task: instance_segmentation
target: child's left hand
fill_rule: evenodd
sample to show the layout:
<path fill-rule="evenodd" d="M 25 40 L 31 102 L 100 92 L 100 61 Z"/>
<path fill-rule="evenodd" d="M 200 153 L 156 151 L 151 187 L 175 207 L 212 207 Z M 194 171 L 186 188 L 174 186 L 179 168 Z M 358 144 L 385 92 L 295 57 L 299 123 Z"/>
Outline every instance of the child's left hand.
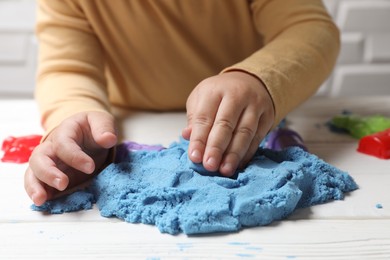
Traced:
<path fill-rule="evenodd" d="M 232 176 L 238 168 L 244 167 L 253 156 L 262 140 L 269 131 L 274 122 L 274 109 L 273 102 L 266 88 L 258 78 L 247 73 L 239 71 L 233 71 L 214 76 L 203 80 L 192 92 L 187 101 L 187 112 L 188 124 L 181 134 L 185 139 L 190 140 L 188 151 L 189 157 L 194 163 L 203 163 L 204 168 L 209 171 L 217 171 L 226 176 Z"/>

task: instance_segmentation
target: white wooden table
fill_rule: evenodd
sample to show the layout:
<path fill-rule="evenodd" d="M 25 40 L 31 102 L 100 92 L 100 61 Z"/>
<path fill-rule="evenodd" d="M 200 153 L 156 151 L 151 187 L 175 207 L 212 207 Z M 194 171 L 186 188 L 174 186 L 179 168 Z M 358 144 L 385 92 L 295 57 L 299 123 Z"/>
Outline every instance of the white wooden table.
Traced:
<path fill-rule="evenodd" d="M 344 109 L 363 114 L 379 113 L 390 116 L 390 97 L 372 97 L 374 98 L 336 99 L 325 99 L 313 98 L 288 116 L 290 127 L 300 133 L 310 151 L 326 161 L 350 173 L 361 188 L 347 195 L 344 201 L 336 201 L 296 211 L 290 218 L 265 227 L 249 228 L 237 233 L 219 234 L 189 237 L 185 235 L 172 236 L 167 234 L 161 234 L 156 227 L 142 224 L 129 224 L 116 219 L 109 219 L 101 217 L 97 209 L 59 215 L 47 215 L 30 210 L 31 202 L 25 193 L 23 186 L 23 176 L 27 164 L 0 163 L 0 259 L 201 259 L 348 259 L 390 259 L 390 160 L 383 160 L 356 152 L 358 141 L 347 136 L 331 133 L 324 124 L 332 117 Z M 142 143 L 167 145 L 177 140 L 186 120 L 184 113 L 132 113 L 122 121 L 124 138 Z M 33 100 L 0 100 L 0 141 L 10 135 L 17 136 L 42 133 L 39 123 L 39 116 Z M 376 204 L 381 204 L 384 208 L 377 208 Z"/>

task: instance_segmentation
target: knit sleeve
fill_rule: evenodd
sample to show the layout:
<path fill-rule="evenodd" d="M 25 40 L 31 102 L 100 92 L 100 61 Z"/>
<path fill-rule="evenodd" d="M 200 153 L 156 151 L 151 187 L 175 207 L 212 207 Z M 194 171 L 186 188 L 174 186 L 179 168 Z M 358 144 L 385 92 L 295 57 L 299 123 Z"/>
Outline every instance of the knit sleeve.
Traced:
<path fill-rule="evenodd" d="M 76 2 L 65 0 L 41 0 L 38 2 L 36 32 L 39 43 L 39 57 L 35 95 L 42 116 L 41 118 L 44 129 L 48 132 L 57 126 L 64 119 L 78 112 L 85 111 L 110 111 L 104 74 L 104 60 L 102 47 L 93 30 Z"/>
<path fill-rule="evenodd" d="M 242 70 L 257 76 L 266 86 L 274 102 L 276 116 L 274 126 L 293 109 L 315 93 L 324 80 L 328 77 L 332 70 L 336 61 L 340 46 L 339 31 L 320 0 L 254 0 L 251 4 L 251 10 L 253 14 L 253 21 L 259 34 L 263 37 L 264 46 L 244 60 L 222 71 Z"/>

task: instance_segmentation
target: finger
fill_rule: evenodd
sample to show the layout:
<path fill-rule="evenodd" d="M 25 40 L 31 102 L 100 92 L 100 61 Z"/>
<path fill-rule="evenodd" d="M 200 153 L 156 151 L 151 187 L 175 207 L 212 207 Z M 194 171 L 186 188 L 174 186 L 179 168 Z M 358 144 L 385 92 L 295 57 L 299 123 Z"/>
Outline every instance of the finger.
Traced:
<path fill-rule="evenodd" d="M 61 191 L 65 190 L 69 183 L 69 179 L 66 174 L 59 170 L 55 162 L 52 158 L 56 158 L 53 152 L 50 148 L 49 141 L 46 142 L 37 147 L 33 154 L 31 155 L 30 162 L 30 167 L 33 172 L 35 177 L 41 182 L 46 184 L 56 189 Z"/>
<path fill-rule="evenodd" d="M 74 132 L 59 132 L 57 138 L 52 141 L 54 152 L 53 152 L 62 162 L 71 167 L 85 173 L 90 174 L 94 172 L 95 168 L 95 164 L 92 158 L 84 152 L 80 146 L 76 141 L 76 137 L 74 136 Z M 87 138 L 82 137 L 82 133 L 77 134 L 85 139 Z M 73 128 L 67 128 L 70 129 L 75 129 Z"/>
<path fill-rule="evenodd" d="M 197 96 L 198 91 L 196 88 L 190 95 L 187 100 L 186 106 L 187 114 L 187 126 L 183 129 L 181 134 L 184 139 L 189 140 L 190 140 L 192 131 L 192 123 L 193 113 L 196 107 L 198 94 Z"/>
<path fill-rule="evenodd" d="M 34 175 L 30 167 L 28 167 L 25 173 L 24 180 L 24 186 L 27 193 L 35 205 L 39 206 L 43 204 L 47 199 L 47 194 L 42 184 Z"/>
<path fill-rule="evenodd" d="M 235 129 L 230 143 L 227 149 L 219 170 L 222 175 L 228 176 L 232 176 L 235 172 L 240 162 L 243 158 L 248 150 L 253 139 L 257 131 L 260 114 L 256 108 L 252 107 L 248 107 L 242 114 L 236 128 Z"/>
<path fill-rule="evenodd" d="M 191 135 L 192 130 L 192 126 L 190 125 L 186 127 L 182 130 L 182 137 L 187 140 L 189 140 Z"/>
<path fill-rule="evenodd" d="M 92 113 L 88 114 L 88 121 L 94 141 L 101 147 L 108 149 L 112 147 L 116 144 L 117 140 L 117 136 L 115 127 L 114 118 L 111 114 L 105 113 L 97 112 L 99 113 Z"/>
<path fill-rule="evenodd" d="M 192 116 L 197 106 L 198 102 L 199 90 L 196 88 L 195 88 L 188 98 L 186 102 L 187 120 L 187 125 L 190 125 L 191 123 Z"/>
<path fill-rule="evenodd" d="M 190 138 L 189 151 L 188 149 L 190 159 L 195 163 L 201 163 L 205 149 L 208 136 L 213 124 L 219 105 L 222 99 L 216 95 L 207 95 L 203 98 L 198 100 L 199 102 L 196 107 L 192 117 L 191 122 L 192 129 Z"/>
<path fill-rule="evenodd" d="M 222 158 L 222 157 L 230 143 L 233 135 L 233 132 L 236 127 L 238 121 L 243 110 L 243 106 L 232 97 L 225 97 L 222 101 L 220 105 L 212 128 L 210 132 L 208 137 L 204 156 L 203 161 L 203 165 L 207 170 L 211 171 L 215 171 L 219 168 Z"/>
<path fill-rule="evenodd" d="M 45 189 L 45 184 L 40 181 L 35 176 L 31 168 L 29 167 L 28 167 L 25 173 L 24 178 L 24 185 L 26 192 L 31 199 L 35 205 L 40 206 L 43 204 L 52 197 L 52 189 Z"/>
<path fill-rule="evenodd" d="M 182 131 L 182 137 L 187 140 L 190 140 L 190 138 L 192 131 L 192 125 L 193 111 L 195 111 L 197 100 L 197 95 L 198 91 L 196 88 L 190 95 L 187 100 L 186 104 L 187 118 L 187 125 Z"/>
<path fill-rule="evenodd" d="M 257 131 L 246 153 L 241 161 L 239 165 L 239 168 L 244 168 L 250 161 L 258 149 L 260 144 L 266 135 L 269 131 L 271 126 L 266 126 L 264 117 L 261 117 L 259 123 Z"/>

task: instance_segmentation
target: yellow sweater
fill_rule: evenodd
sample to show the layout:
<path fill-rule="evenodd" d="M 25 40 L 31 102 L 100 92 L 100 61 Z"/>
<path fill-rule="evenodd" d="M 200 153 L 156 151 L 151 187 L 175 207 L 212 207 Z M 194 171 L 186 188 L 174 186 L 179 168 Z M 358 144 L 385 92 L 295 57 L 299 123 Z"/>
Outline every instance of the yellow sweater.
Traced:
<path fill-rule="evenodd" d="M 155 110 L 173 110 L 184 109 L 187 97 L 193 88 L 204 78 L 230 70 L 243 70 L 260 78 L 266 86 L 274 102 L 277 123 L 290 111 L 314 93 L 332 70 L 339 50 L 339 32 L 320 0 L 111 0 L 39 0 L 36 31 L 39 41 L 39 65 L 35 95 L 41 111 L 43 127 L 49 132 L 65 118 L 75 113 L 88 110 L 109 111 L 112 105 L 128 108 Z"/>

